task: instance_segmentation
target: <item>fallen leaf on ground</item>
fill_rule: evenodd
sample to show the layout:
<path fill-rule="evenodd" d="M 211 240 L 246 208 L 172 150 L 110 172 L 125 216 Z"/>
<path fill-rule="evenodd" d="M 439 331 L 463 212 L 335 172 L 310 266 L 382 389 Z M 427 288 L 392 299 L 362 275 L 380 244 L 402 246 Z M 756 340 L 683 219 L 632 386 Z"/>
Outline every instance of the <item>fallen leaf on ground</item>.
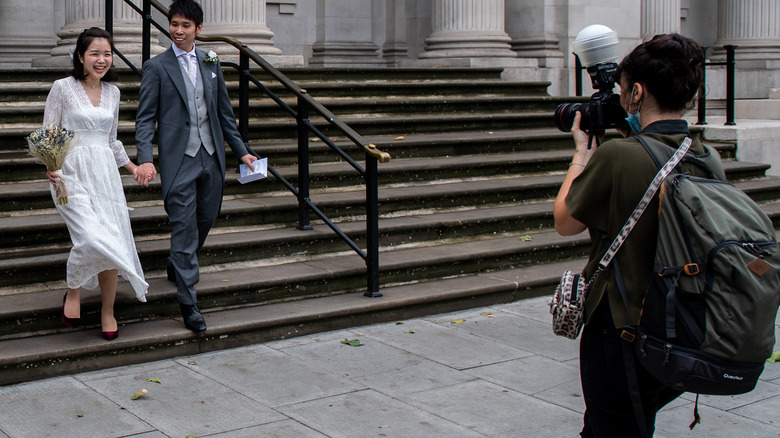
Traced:
<path fill-rule="evenodd" d="M 451 323 L 456 324 L 462 324 L 466 321 L 463 319 L 459 319 L 451 321 Z"/>
<path fill-rule="evenodd" d="M 146 394 L 148 391 L 145 389 L 143 389 L 138 392 L 134 393 L 131 398 L 133 400 L 135 400 Z"/>
<path fill-rule="evenodd" d="M 412 328 L 412 330 L 409 330 L 408 333 L 413 334 L 415 334 L 415 332 Z"/>
<path fill-rule="evenodd" d="M 780 351 L 776 352 L 774 352 L 767 361 L 769 363 L 773 363 L 780 362 Z"/>
<path fill-rule="evenodd" d="M 341 341 L 341 343 L 355 347 L 356 347 L 364 345 L 357 339 L 350 340 L 345 338 L 345 339 Z"/>
<path fill-rule="evenodd" d="M 531 236 L 527 235 L 520 237 L 520 240 L 525 241 L 531 241 L 534 239 Z"/>
<path fill-rule="evenodd" d="M 186 364 L 191 365 L 197 365 L 197 362 L 193 360 L 194 361 L 190 361 Z"/>
<path fill-rule="evenodd" d="M 394 324 L 399 325 L 404 324 L 404 322 L 402 321 L 398 321 Z"/>
<path fill-rule="evenodd" d="M 496 318 L 494 317 L 496 316 L 489 312 L 482 312 L 479 314 L 488 318 Z"/>
<path fill-rule="evenodd" d="M 395 140 L 403 140 L 406 138 L 403 136 L 398 136 L 393 139 Z"/>
<path fill-rule="evenodd" d="M 162 383 L 160 378 L 148 378 L 147 380 L 148 382 L 152 382 L 160 384 Z"/>

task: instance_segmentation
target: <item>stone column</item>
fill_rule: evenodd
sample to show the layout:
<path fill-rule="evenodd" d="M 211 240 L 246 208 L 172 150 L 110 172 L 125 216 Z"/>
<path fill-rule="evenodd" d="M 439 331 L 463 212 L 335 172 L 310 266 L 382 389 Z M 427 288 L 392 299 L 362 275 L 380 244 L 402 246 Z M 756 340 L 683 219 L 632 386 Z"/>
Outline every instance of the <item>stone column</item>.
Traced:
<path fill-rule="evenodd" d="M 406 41 L 406 4 L 407 0 L 386 0 L 386 5 L 385 14 L 381 14 L 384 18 L 384 35 L 385 41 L 382 47 L 382 57 L 392 66 L 398 65 L 399 61 L 406 59 L 408 55 L 408 45 Z"/>
<path fill-rule="evenodd" d="M 681 23 L 681 4 L 680 0 L 641 0 L 641 36 L 643 40 L 657 34 L 676 33 L 680 33 Z"/>
<path fill-rule="evenodd" d="M 59 3 L 64 0 L 54 1 L 54 8 L 51 0 L 5 0 L 0 3 L 0 66 L 18 68 L 29 68 L 31 64 L 31 59 L 40 56 L 46 56 L 56 42 L 54 31 L 60 26 L 54 23 L 61 16 L 63 5 Z"/>
<path fill-rule="evenodd" d="M 272 38 L 274 34 L 266 25 L 266 0 L 200 0 L 204 13 L 204 22 L 202 35 L 222 35 L 234 37 L 242 42 L 261 55 L 281 55 L 281 50 L 273 45 Z M 234 57 L 239 53 L 233 46 L 223 43 L 210 44 L 198 42 L 198 47 L 206 50 L 213 49 L 221 56 Z"/>
<path fill-rule="evenodd" d="M 420 54 L 420 58 L 450 58 L 517 57 L 516 53 L 511 50 L 509 35 L 505 31 L 505 7 L 504 0 L 433 0 L 432 33 L 426 40 L 425 52 Z"/>
<path fill-rule="evenodd" d="M 380 66 L 386 63 L 380 56 L 380 47 L 373 41 L 374 21 L 374 1 L 358 0 L 316 0 L 316 40 L 312 47 L 312 56 L 309 61 L 310 66 L 323 67 L 363 67 Z"/>
<path fill-rule="evenodd" d="M 563 67 L 564 55 L 560 48 L 560 39 L 555 28 L 556 21 L 557 6 L 553 4 L 552 0 L 506 0 L 506 30 L 511 38 L 511 48 L 516 52 L 518 57 L 525 58 L 537 58 L 540 67 Z"/>
<path fill-rule="evenodd" d="M 32 67 L 49 66 L 68 67 L 72 65 L 71 53 L 75 48 L 76 41 L 83 30 L 93 26 L 105 28 L 105 0 L 65 0 L 65 25 L 56 33 L 59 38 L 56 46 L 49 52 L 50 56 L 33 59 Z M 116 48 L 136 66 L 140 67 L 142 33 L 141 17 L 121 0 L 113 0 L 114 15 L 113 34 Z M 163 51 L 163 47 L 152 43 L 152 56 Z M 115 65 L 122 65 L 123 61 L 116 55 L 113 61 Z M 156 37 L 158 33 L 154 28 L 152 42 L 156 41 Z"/>
<path fill-rule="evenodd" d="M 718 38 L 715 43 L 716 49 L 714 55 L 718 56 L 724 53 L 721 48 L 725 45 L 737 45 L 736 56 L 738 64 L 748 61 L 775 61 L 780 60 L 780 2 L 773 0 L 718 0 Z"/>

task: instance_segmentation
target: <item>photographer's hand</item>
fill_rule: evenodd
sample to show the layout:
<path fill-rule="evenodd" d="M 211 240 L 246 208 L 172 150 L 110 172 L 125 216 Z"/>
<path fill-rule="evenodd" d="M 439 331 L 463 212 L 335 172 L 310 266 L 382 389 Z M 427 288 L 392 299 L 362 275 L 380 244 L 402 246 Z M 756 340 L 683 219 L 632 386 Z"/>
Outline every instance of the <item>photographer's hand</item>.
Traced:
<path fill-rule="evenodd" d="M 565 177 L 555 201 L 553 209 L 556 231 L 560 234 L 565 236 L 577 234 L 585 230 L 585 225 L 572 217 L 565 202 L 566 195 L 567 196 L 573 180 L 582 173 L 590 158 L 598 147 L 595 143 L 590 150 L 588 149 L 589 137 L 588 133 L 580 129 L 581 112 L 577 112 L 573 120 L 573 124 L 571 130 L 575 144 L 575 152 Z"/>
<path fill-rule="evenodd" d="M 599 142 L 593 141 L 589 148 L 590 138 L 589 134 L 580 128 L 580 123 L 582 115 L 580 112 L 577 112 L 574 117 L 571 131 L 575 145 L 575 153 L 572 159 L 572 165 L 585 166 L 594 152 L 598 147 Z M 603 137 L 603 132 L 601 136 Z"/>

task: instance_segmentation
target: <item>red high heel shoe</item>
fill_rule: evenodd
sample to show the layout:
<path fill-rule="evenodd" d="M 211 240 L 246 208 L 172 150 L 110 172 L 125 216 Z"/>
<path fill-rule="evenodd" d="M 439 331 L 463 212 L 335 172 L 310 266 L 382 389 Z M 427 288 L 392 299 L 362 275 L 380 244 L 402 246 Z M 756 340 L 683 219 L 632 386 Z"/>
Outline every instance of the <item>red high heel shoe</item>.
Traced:
<path fill-rule="evenodd" d="M 62 321 L 67 327 L 72 328 L 78 328 L 80 321 L 80 317 L 72 318 L 65 316 L 65 305 L 68 293 L 67 294 L 67 290 L 63 299 L 63 303 L 61 315 Z"/>
<path fill-rule="evenodd" d="M 108 331 L 110 332 L 103 331 L 101 332 L 103 338 L 109 341 L 111 341 L 117 338 L 118 336 L 118 330 L 114 331 Z"/>

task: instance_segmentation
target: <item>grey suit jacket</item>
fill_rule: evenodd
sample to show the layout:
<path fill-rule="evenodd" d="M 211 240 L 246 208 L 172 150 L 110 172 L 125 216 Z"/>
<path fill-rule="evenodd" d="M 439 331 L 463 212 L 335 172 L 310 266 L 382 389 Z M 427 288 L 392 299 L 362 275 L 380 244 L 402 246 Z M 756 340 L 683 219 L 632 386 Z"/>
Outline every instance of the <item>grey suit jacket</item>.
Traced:
<path fill-rule="evenodd" d="M 180 65 L 172 47 L 146 62 L 143 67 L 143 74 L 139 94 L 139 101 L 136 119 L 136 133 L 135 137 L 138 156 L 138 163 L 153 162 L 153 148 L 152 143 L 156 126 L 158 137 L 159 165 L 163 196 L 167 196 L 172 181 L 178 172 L 183 158 L 189 135 L 189 116 L 186 90 Z M 225 175 L 225 155 L 224 142 L 228 143 L 237 158 L 247 154 L 247 150 L 237 129 L 235 118 L 219 63 L 208 63 L 204 62 L 205 54 L 202 50 L 196 49 L 199 67 L 199 74 L 202 79 L 212 133 L 223 179 Z"/>

